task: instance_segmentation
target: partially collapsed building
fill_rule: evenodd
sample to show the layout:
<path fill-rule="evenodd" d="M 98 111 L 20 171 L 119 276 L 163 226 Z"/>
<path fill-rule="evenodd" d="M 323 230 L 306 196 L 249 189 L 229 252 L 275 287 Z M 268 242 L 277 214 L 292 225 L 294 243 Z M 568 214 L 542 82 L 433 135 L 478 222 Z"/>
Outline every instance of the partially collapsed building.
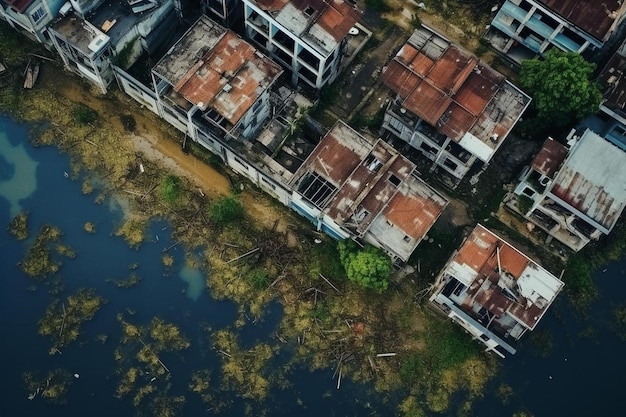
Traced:
<path fill-rule="evenodd" d="M 451 258 L 437 278 L 430 300 L 434 305 L 486 346 L 486 351 L 492 351 L 503 357 L 507 354 L 516 354 L 515 344 L 526 332 L 534 330 L 564 286 L 563 282 L 503 239 L 479 224 L 475 228 Z"/>

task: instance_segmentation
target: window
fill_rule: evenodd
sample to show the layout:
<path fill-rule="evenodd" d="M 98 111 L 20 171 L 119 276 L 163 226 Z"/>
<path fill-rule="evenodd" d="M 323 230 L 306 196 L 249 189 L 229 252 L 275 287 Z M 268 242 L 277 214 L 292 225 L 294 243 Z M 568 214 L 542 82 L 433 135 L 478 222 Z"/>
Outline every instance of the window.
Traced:
<path fill-rule="evenodd" d="M 313 7 L 309 6 L 305 8 L 304 13 L 307 17 L 309 17 L 313 15 L 314 12 L 315 14 L 315 9 Z"/>
<path fill-rule="evenodd" d="M 240 159 L 236 157 L 233 159 L 242 166 L 247 169 L 248 167 L 248 165 Z"/>
<path fill-rule="evenodd" d="M 31 15 L 32 19 L 33 19 L 34 23 L 38 23 L 40 20 L 46 16 L 46 12 L 44 11 L 43 6 L 41 6 L 35 10 Z"/>
<path fill-rule="evenodd" d="M 392 173 L 389 177 L 389 182 L 391 182 L 395 187 L 399 186 L 401 181 L 398 177 L 393 174 Z"/>

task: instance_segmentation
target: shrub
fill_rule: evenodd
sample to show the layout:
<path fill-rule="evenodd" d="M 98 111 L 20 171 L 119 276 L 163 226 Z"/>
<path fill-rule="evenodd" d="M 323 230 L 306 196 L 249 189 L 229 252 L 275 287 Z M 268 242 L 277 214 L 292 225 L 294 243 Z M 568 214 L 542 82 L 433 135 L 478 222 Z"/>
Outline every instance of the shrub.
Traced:
<path fill-rule="evenodd" d="M 179 198 L 180 194 L 181 183 L 180 179 L 176 176 L 170 174 L 165 177 L 162 181 L 160 185 L 160 189 L 162 197 L 166 202 L 170 204 L 175 202 Z"/>
<path fill-rule="evenodd" d="M 223 224 L 232 222 L 241 219 L 243 215 L 243 207 L 240 201 L 235 196 L 230 196 L 221 198 L 211 205 L 210 212 L 211 219 L 219 224 Z"/>
<path fill-rule="evenodd" d="M 82 104 L 76 104 L 74 107 L 74 116 L 75 120 L 78 124 L 85 125 L 93 123 L 98 119 L 98 113 L 94 110 Z"/>
<path fill-rule="evenodd" d="M 340 258 L 349 280 L 350 280 L 365 288 L 373 289 L 380 293 L 387 289 L 392 266 L 391 259 L 381 250 L 370 245 L 368 245 L 361 249 L 351 240 L 344 240 L 339 242 L 338 247 Z"/>

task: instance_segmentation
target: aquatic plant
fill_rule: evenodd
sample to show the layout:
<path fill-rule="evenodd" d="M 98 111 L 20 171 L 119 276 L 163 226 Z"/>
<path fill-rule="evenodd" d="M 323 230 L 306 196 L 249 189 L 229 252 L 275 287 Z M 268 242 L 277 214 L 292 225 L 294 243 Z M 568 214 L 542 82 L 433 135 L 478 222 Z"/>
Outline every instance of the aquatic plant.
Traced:
<path fill-rule="evenodd" d="M 137 218 L 129 218 L 115 231 L 115 235 L 123 237 L 126 242 L 133 248 L 138 248 L 140 244 L 144 241 L 145 237 L 145 231 L 147 226 L 147 222 L 145 219 Z"/>
<path fill-rule="evenodd" d="M 8 227 L 8 232 L 12 235 L 18 240 L 24 240 L 28 238 L 28 214 L 24 212 L 21 212 L 12 219 Z"/>
<path fill-rule="evenodd" d="M 96 295 L 94 289 L 79 289 L 76 294 L 68 296 L 64 302 L 57 300 L 53 300 L 44 313 L 43 317 L 39 321 L 39 334 L 52 337 L 52 345 L 50 351 L 51 354 L 59 353 L 61 348 L 63 348 L 79 338 L 81 328 L 85 322 L 92 319 L 105 301 L 102 297 Z"/>
<path fill-rule="evenodd" d="M 134 273 L 131 273 L 129 277 L 125 279 L 119 280 L 108 280 L 106 281 L 111 282 L 116 286 L 120 288 L 128 288 L 133 287 L 137 285 L 141 282 L 141 278 L 138 274 Z"/>
<path fill-rule="evenodd" d="M 68 391 L 69 387 L 73 380 L 72 376 L 68 371 L 61 369 L 56 369 L 47 372 L 45 376 L 37 372 L 28 371 L 23 374 L 22 377 L 29 400 L 33 400 L 37 398 L 42 398 L 52 403 L 59 404 L 63 404 L 67 401 L 65 397 Z"/>
<path fill-rule="evenodd" d="M 55 273 L 61 268 L 61 263 L 52 259 L 49 246 L 49 243 L 58 241 L 61 235 L 61 230 L 53 226 L 45 225 L 41 227 L 37 236 L 32 244 L 29 248 L 25 258 L 21 264 L 23 271 L 28 275 L 38 280 L 42 280 L 49 274 Z"/>
<path fill-rule="evenodd" d="M 84 230 L 88 233 L 95 233 L 96 231 L 96 227 L 94 223 L 92 222 L 86 222 L 84 225 Z"/>
<path fill-rule="evenodd" d="M 174 257 L 167 253 L 164 253 L 162 256 L 162 262 L 164 266 L 169 267 L 173 265 L 174 261 Z"/>

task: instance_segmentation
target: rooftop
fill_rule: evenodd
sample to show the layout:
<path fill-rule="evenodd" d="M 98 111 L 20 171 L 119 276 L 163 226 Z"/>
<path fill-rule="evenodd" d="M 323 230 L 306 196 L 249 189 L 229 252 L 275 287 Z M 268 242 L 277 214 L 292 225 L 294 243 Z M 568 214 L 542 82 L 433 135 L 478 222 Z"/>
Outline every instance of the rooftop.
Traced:
<path fill-rule="evenodd" d="M 260 53 L 252 46 L 233 32 L 222 27 L 203 15 L 155 66 L 153 71 L 171 84 L 175 93 L 183 97 L 189 102 L 197 106 L 203 111 L 209 109 L 216 112 L 234 126 L 239 120 L 257 100 L 261 94 L 267 90 L 282 72 L 281 67 Z"/>
<path fill-rule="evenodd" d="M 508 134 L 530 102 L 530 97 L 506 80 L 504 76 L 489 67 L 477 58 L 429 28 L 423 26 L 415 31 L 406 44 L 400 49 L 383 74 L 383 82 L 400 97 L 402 106 L 475 154 L 483 161 L 488 161 Z"/>
<path fill-rule="evenodd" d="M 597 39 L 604 41 L 609 37 L 614 29 L 614 24 L 620 20 L 624 12 L 623 0 L 604 0 L 600 2 L 596 0 L 538 0 L 557 13 Z"/>
<path fill-rule="evenodd" d="M 626 203 L 626 184 L 624 180 L 626 176 L 626 153 L 610 142 L 590 130 L 586 130 L 579 140 L 573 147 L 568 158 L 552 183 L 549 193 L 551 197 L 561 200 L 594 222 L 598 228 L 606 234 L 612 229 L 622 212 Z"/>
<path fill-rule="evenodd" d="M 502 317 L 510 316 L 527 329 L 533 330 L 565 284 L 510 244 L 479 224 L 474 229 L 445 268 L 444 272 L 452 276 L 467 287 L 466 291 L 460 294 L 460 307 L 468 313 L 477 313 L 483 308 L 495 317 L 494 321 L 507 322 Z"/>
<path fill-rule="evenodd" d="M 549 178 L 553 178 L 568 154 L 568 149 L 563 145 L 557 141 L 549 137 L 544 143 L 541 149 L 532 162 L 532 169 Z"/>
<path fill-rule="evenodd" d="M 270 14 L 280 24 L 286 29 L 326 56 L 333 52 L 346 36 L 351 28 L 359 21 L 363 13 L 355 5 L 343 0 L 248 0 L 253 4 Z"/>
<path fill-rule="evenodd" d="M 626 83 L 624 77 L 624 73 L 626 70 L 626 43 L 625 41 L 611 57 L 598 76 L 598 80 L 603 90 L 604 105 L 610 108 L 619 110 L 623 112 L 626 105 Z"/>
<path fill-rule="evenodd" d="M 428 231 L 447 205 L 447 201 L 414 175 L 415 165 L 401 155 L 382 140 L 372 141 L 362 136 L 340 120 L 326 135 L 294 175 L 294 184 L 313 173 L 327 183 L 328 197 L 320 208 L 338 224 L 351 230 L 356 234 L 362 236 L 369 232 L 381 244 L 388 247 L 405 261 Z M 301 189 L 306 198 L 316 200 L 315 192 Z"/>
<path fill-rule="evenodd" d="M 99 52 L 102 47 L 109 42 L 109 37 L 103 33 L 97 28 L 90 23 L 71 14 L 56 22 L 51 28 L 64 38 L 76 48 L 86 55 L 90 56 L 95 53 Z"/>
<path fill-rule="evenodd" d="M 2 2 L 13 8 L 15 10 L 20 13 L 22 13 L 32 4 L 34 0 L 2 0 Z"/>

